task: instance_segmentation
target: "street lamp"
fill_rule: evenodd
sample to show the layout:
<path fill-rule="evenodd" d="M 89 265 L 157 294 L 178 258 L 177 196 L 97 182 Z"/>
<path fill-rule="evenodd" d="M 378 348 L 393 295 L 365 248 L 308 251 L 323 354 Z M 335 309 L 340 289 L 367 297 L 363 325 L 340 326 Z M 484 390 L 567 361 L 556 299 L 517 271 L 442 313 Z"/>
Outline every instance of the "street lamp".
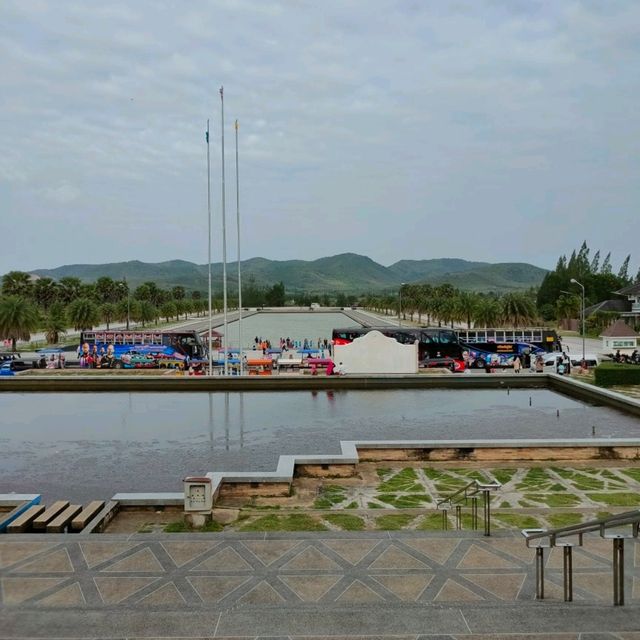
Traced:
<path fill-rule="evenodd" d="M 399 297 L 399 305 L 398 322 L 399 326 L 402 326 L 402 288 L 407 283 L 402 283 L 400 284 Z"/>
<path fill-rule="evenodd" d="M 582 291 L 582 300 L 581 311 L 582 325 L 581 329 L 582 337 L 582 359 L 584 364 L 585 358 L 585 302 L 585 289 L 584 285 L 579 282 L 573 277 L 570 281 L 571 283 L 576 284 L 581 287 Z"/>

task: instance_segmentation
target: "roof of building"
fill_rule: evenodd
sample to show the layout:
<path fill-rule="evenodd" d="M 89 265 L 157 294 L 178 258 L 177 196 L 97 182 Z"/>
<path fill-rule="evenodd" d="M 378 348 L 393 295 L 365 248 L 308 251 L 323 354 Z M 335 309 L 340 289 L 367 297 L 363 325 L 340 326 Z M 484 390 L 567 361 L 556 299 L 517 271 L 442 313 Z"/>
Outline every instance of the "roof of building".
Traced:
<path fill-rule="evenodd" d="M 622 295 L 632 295 L 630 296 L 640 295 L 640 282 L 630 285 L 619 290 L 614 293 Z"/>
<path fill-rule="evenodd" d="M 631 310 L 631 304 L 629 300 L 617 299 L 610 299 L 598 303 L 585 308 L 585 316 L 589 316 L 599 311 L 614 312 L 625 312 Z"/>
<path fill-rule="evenodd" d="M 619 319 L 613 324 L 608 327 L 601 333 L 601 337 L 637 337 L 638 335 L 635 330 L 621 319 Z"/>

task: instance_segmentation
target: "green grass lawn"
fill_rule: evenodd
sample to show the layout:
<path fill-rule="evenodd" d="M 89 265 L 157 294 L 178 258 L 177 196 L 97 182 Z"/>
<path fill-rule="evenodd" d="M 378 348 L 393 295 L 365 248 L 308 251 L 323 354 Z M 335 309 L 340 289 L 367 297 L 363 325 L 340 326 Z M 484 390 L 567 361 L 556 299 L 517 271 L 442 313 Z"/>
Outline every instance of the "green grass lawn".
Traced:
<path fill-rule="evenodd" d="M 417 516 L 405 514 L 390 514 L 381 516 L 376 519 L 376 528 L 380 530 L 401 530 L 407 527 Z"/>
<path fill-rule="evenodd" d="M 360 517 L 350 514 L 333 513 L 329 514 L 323 515 L 323 519 L 333 525 L 347 531 L 360 531 L 365 529 L 365 521 Z"/>
<path fill-rule="evenodd" d="M 239 530 L 252 532 L 267 531 L 326 531 L 328 528 L 316 519 L 306 514 L 295 514 L 281 515 L 271 514 L 259 518 L 242 526 Z"/>

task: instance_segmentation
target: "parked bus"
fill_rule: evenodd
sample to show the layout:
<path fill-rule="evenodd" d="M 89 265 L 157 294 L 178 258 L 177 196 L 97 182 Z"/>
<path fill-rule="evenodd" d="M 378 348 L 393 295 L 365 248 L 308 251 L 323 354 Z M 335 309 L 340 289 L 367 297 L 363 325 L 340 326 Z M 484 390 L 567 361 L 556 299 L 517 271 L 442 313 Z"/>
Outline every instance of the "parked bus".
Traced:
<path fill-rule="evenodd" d="M 357 327 L 351 327 L 343 329 L 334 329 L 332 333 L 332 341 L 334 345 L 347 344 L 351 342 L 356 338 L 375 330 L 403 344 L 412 344 L 418 341 L 419 359 L 420 366 L 427 367 L 446 367 L 457 372 L 464 371 L 463 351 L 456 334 L 453 330 L 444 328 L 418 327 L 397 327 L 386 325 L 385 326 Z"/>
<path fill-rule="evenodd" d="M 159 360 L 163 358 L 172 358 L 178 360 L 201 360 L 206 358 L 207 354 L 206 347 L 196 331 L 145 331 L 101 330 L 99 331 L 82 331 L 80 338 L 80 346 L 87 344 L 92 352 L 95 345 L 99 354 L 106 352 L 109 345 L 113 345 L 114 355 L 118 358 L 125 354 L 133 352 L 142 355 L 150 355 Z"/>
<path fill-rule="evenodd" d="M 455 330 L 461 343 L 471 344 L 520 343 L 532 345 L 546 352 L 561 351 L 560 339 L 555 330 L 543 328 L 504 329 L 489 328 L 487 329 Z"/>
<path fill-rule="evenodd" d="M 560 342 L 557 334 L 554 330 L 539 328 L 527 328 L 523 329 L 490 329 L 456 330 L 460 343 L 467 353 L 465 359 L 469 367 L 483 368 L 488 364 L 504 367 L 513 365 L 514 358 L 519 357 L 524 365 L 526 360 L 532 356 L 543 355 L 560 349 Z"/>

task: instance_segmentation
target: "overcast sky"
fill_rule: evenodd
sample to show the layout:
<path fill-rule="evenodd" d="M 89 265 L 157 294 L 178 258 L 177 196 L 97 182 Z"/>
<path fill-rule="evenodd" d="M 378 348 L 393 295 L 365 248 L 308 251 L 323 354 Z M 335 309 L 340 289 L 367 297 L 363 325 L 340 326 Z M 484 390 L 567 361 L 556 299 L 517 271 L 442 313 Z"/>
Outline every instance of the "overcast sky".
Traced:
<path fill-rule="evenodd" d="M 243 258 L 310 259 L 349 251 L 364 254 L 386 265 L 404 258 L 458 257 L 490 261 L 527 261 L 547 268 L 586 239 L 592 250 L 612 251 L 615 269 L 630 252 L 634 274 L 640 260 L 640 5 L 637 1 L 475 0 L 325 1 L 213 0 L 209 2 L 131 1 L 1 0 L 0 5 L 0 273 L 84 262 L 95 263 L 138 259 L 151 262 L 178 259 L 207 262 L 206 120 L 211 117 L 214 261 L 221 260 L 220 84 L 225 86 L 228 258 L 236 259 L 235 211 L 234 118 L 240 120 L 240 190 Z"/>

